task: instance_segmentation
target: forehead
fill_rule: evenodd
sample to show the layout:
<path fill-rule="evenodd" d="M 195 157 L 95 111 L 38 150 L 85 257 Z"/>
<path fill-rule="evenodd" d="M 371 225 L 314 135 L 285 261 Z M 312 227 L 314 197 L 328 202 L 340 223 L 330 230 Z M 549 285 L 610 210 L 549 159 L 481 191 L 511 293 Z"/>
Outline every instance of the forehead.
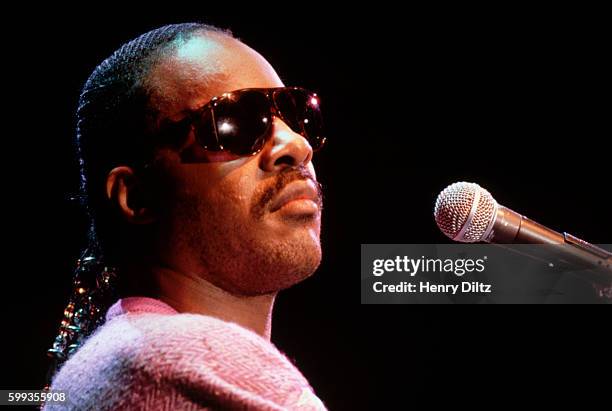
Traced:
<path fill-rule="evenodd" d="M 169 57 L 165 58 L 154 66 L 148 76 L 147 83 L 151 93 L 151 102 L 159 111 L 159 118 L 179 119 L 188 111 L 198 108 L 214 97 L 236 89 L 260 87 L 281 87 L 283 83 L 273 68 L 259 53 L 237 40 L 219 33 L 208 33 L 195 36 L 187 40 L 177 40 L 174 48 Z"/>

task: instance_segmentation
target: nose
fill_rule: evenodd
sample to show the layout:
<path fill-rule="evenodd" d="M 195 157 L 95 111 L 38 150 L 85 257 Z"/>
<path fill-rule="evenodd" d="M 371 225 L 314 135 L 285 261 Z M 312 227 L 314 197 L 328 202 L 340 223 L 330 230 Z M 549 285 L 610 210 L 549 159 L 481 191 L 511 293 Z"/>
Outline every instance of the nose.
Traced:
<path fill-rule="evenodd" d="M 313 149 L 307 140 L 299 134 L 294 132 L 287 124 L 277 117 L 273 117 L 272 135 L 261 154 L 260 161 L 260 168 L 266 171 L 279 171 L 287 167 L 306 166 L 311 161 L 313 153 Z"/>

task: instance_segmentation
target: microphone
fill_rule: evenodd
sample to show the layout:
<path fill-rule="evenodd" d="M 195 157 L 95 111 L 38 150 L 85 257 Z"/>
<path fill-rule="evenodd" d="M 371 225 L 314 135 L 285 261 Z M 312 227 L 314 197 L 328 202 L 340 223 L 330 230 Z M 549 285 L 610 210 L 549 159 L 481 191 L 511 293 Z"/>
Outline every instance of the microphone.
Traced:
<path fill-rule="evenodd" d="M 475 183 L 458 182 L 448 186 L 438 195 L 434 210 L 435 221 L 442 232 L 452 240 L 466 243 L 483 242 L 501 244 L 548 244 L 563 247 L 546 247 L 546 255 L 537 254 L 542 251 L 535 248 L 525 249 L 532 257 L 547 261 L 551 267 L 555 266 L 568 267 L 575 269 L 587 269 L 606 272 L 607 281 L 612 280 L 612 253 L 595 246 L 568 233 L 560 233 L 531 220 L 520 214 L 497 203 L 489 192 Z"/>

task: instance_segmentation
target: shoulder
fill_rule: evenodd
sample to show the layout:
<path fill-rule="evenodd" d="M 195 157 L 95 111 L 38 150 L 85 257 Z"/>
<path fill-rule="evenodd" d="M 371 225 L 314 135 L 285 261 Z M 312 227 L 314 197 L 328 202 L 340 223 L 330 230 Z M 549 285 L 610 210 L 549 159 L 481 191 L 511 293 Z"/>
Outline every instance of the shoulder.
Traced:
<path fill-rule="evenodd" d="M 298 394 L 303 387 L 308 387 L 308 383 L 291 362 L 270 343 L 254 333 L 237 325 L 206 316 L 186 314 L 168 315 L 149 313 L 119 315 L 109 321 L 94 334 L 63 367 L 54 379 L 52 389 L 57 390 L 67 390 L 72 401 L 85 408 L 103 403 L 109 404 L 109 408 L 119 408 L 149 400 L 156 395 L 174 398 L 187 396 L 191 402 L 202 403 L 219 400 L 226 396 L 249 397 L 273 398 L 282 391 L 283 396 Z"/>

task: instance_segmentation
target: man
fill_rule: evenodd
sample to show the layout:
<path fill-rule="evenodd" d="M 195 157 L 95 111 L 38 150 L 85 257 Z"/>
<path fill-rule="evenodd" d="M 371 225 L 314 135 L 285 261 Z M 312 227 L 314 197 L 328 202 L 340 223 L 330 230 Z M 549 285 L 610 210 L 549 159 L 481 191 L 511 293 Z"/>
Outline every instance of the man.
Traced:
<path fill-rule="evenodd" d="M 181 24 L 158 28 L 124 45 L 96 69 L 83 89 L 77 115 L 77 142 L 81 158 L 83 190 L 93 222 L 90 249 L 101 250 L 106 265 L 115 266 L 122 298 L 107 311 L 105 324 L 96 330 L 56 374 L 50 390 L 66 390 L 70 407 L 80 409 L 325 409 L 303 376 L 270 342 L 272 310 L 276 293 L 312 275 L 321 261 L 320 226 L 322 200 L 312 161 L 313 151 L 323 146 L 318 96 L 303 89 L 285 87 L 273 68 L 262 56 L 224 31 L 200 24 Z M 87 294 L 80 281 L 77 294 Z M 70 309 L 68 319 L 76 317 Z"/>

